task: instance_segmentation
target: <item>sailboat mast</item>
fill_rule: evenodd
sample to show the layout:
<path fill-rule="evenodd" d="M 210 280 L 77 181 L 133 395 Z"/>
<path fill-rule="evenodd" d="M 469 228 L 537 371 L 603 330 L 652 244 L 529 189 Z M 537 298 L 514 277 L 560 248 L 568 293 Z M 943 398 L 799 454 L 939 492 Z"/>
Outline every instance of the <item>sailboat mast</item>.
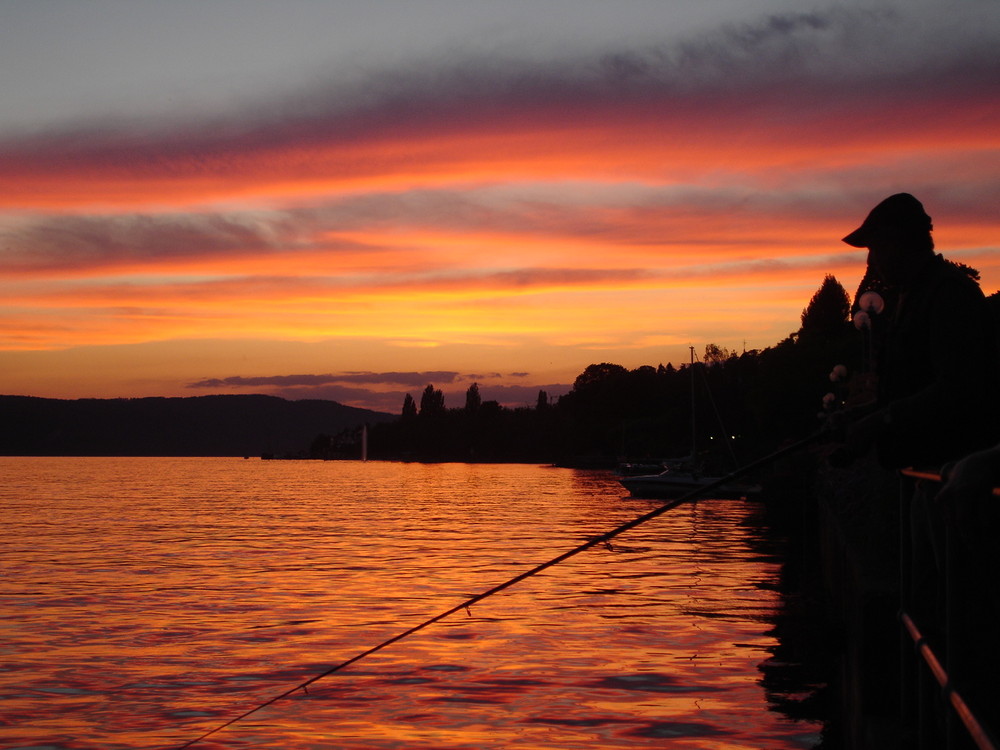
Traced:
<path fill-rule="evenodd" d="M 691 406 L 691 459 L 694 461 L 697 451 L 695 394 L 694 353 L 695 349 L 693 345 L 689 346 L 690 356 Z"/>

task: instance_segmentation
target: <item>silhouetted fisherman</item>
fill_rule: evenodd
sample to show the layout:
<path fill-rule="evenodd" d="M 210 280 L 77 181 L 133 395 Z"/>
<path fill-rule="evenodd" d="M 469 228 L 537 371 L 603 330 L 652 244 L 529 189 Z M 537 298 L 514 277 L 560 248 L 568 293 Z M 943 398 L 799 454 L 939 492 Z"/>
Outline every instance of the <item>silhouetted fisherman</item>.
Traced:
<path fill-rule="evenodd" d="M 996 390 L 1000 380 L 998 338 L 986 300 L 977 282 L 959 266 L 934 253 L 932 223 L 919 200 L 907 193 L 898 193 L 880 202 L 869 214 L 860 227 L 842 240 L 853 247 L 867 248 L 869 269 L 894 292 L 883 314 L 889 317 L 883 348 L 878 354 L 876 410 L 849 426 L 844 447 L 838 457 L 841 461 L 862 455 L 875 443 L 880 461 L 885 467 L 936 466 L 989 446 L 1000 440 Z"/>
<path fill-rule="evenodd" d="M 842 239 L 851 246 L 868 249 L 869 272 L 887 289 L 884 332 L 876 359 L 876 399 L 869 412 L 847 426 L 844 445 L 830 456 L 831 464 L 844 466 L 875 448 L 879 462 L 887 469 L 934 468 L 995 445 L 1000 439 L 997 387 L 1000 382 L 1000 343 L 991 311 L 977 282 L 964 269 L 934 252 L 931 220 L 920 201 L 906 192 L 888 197 L 872 209 L 860 227 Z M 954 657 L 962 650 L 954 643 L 957 632 L 980 644 L 980 658 L 996 665 L 996 649 L 984 632 L 984 606 L 989 610 L 992 592 L 977 590 L 979 575 L 969 545 L 994 553 L 994 529 L 975 540 L 961 539 L 961 554 L 955 553 L 955 533 L 949 548 L 945 543 L 947 524 L 957 507 L 933 500 L 938 488 L 934 483 L 918 482 L 909 488 L 909 547 L 909 584 L 903 592 L 905 609 L 915 617 L 936 650 L 948 644 Z M 984 682 L 969 668 L 966 677 L 981 691 Z M 945 574 L 950 564 L 950 599 L 946 599 Z M 954 620 L 957 612 L 963 612 L 964 624 Z M 961 470 L 954 479 L 961 482 Z"/>

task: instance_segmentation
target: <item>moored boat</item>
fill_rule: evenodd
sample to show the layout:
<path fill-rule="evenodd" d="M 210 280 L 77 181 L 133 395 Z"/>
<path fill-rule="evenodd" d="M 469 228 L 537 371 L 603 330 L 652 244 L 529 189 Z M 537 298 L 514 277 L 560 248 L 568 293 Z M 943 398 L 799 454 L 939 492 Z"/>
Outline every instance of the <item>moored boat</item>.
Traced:
<path fill-rule="evenodd" d="M 712 486 L 711 493 L 712 497 L 741 498 L 754 495 L 762 491 L 759 484 L 739 481 L 723 482 L 725 475 L 715 475 L 701 471 L 703 467 L 700 462 L 697 445 L 697 425 L 695 417 L 695 372 L 694 349 L 692 345 L 690 366 L 691 380 L 691 453 L 686 458 L 663 461 L 661 471 L 624 471 L 621 464 L 619 471 L 624 475 L 618 480 L 634 497 L 670 499 L 682 496 L 691 492 Z M 731 457 L 735 468 L 735 455 Z"/>
<path fill-rule="evenodd" d="M 634 497 L 667 499 L 679 497 L 696 490 L 704 489 L 714 484 L 720 485 L 711 490 L 711 496 L 717 498 L 741 498 L 753 496 L 762 490 L 759 484 L 738 481 L 724 482 L 719 476 L 703 475 L 693 472 L 668 469 L 660 473 L 623 477 L 619 481 Z"/>

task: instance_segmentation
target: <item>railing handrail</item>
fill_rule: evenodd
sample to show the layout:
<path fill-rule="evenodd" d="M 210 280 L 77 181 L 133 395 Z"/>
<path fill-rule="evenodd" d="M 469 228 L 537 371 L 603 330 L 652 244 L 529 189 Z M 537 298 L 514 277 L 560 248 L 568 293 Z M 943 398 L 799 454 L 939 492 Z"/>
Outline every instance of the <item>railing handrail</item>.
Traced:
<path fill-rule="evenodd" d="M 945 697 L 963 724 L 978 750 L 997 750 L 986 729 L 966 703 L 962 696 L 951 683 L 947 672 L 919 629 L 910 616 L 904 611 L 901 616 L 904 627 L 912 639 L 916 649 L 925 662 L 940 686 Z"/>
<path fill-rule="evenodd" d="M 939 471 L 935 471 L 924 469 L 918 469 L 911 467 L 910 468 L 902 469 L 901 473 L 906 476 L 917 479 L 922 479 L 939 482 L 945 481 Z M 991 493 L 995 496 L 1000 497 L 1000 487 L 994 487 Z"/>

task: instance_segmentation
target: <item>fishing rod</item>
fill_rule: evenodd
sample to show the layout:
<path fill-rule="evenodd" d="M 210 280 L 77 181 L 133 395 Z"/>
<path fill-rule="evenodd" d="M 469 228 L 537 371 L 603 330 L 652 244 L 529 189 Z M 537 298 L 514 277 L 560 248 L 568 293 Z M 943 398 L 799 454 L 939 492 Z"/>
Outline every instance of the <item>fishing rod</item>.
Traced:
<path fill-rule="evenodd" d="M 803 439 L 785 446 L 762 458 L 740 467 L 729 474 L 688 492 L 601 535 L 593 537 L 583 543 L 456 605 L 328 669 L 265 701 L 176 748 L 176 750 L 185 750 L 230 726 L 301 690 L 308 693 L 308 686 L 365 658 L 429 626 L 477 603 L 584 551 L 602 544 L 608 545 L 613 538 L 653 519 L 680 505 L 705 495 L 736 479 L 741 478 L 813 443 L 822 438 L 828 438 L 830 434 L 821 430 Z"/>

